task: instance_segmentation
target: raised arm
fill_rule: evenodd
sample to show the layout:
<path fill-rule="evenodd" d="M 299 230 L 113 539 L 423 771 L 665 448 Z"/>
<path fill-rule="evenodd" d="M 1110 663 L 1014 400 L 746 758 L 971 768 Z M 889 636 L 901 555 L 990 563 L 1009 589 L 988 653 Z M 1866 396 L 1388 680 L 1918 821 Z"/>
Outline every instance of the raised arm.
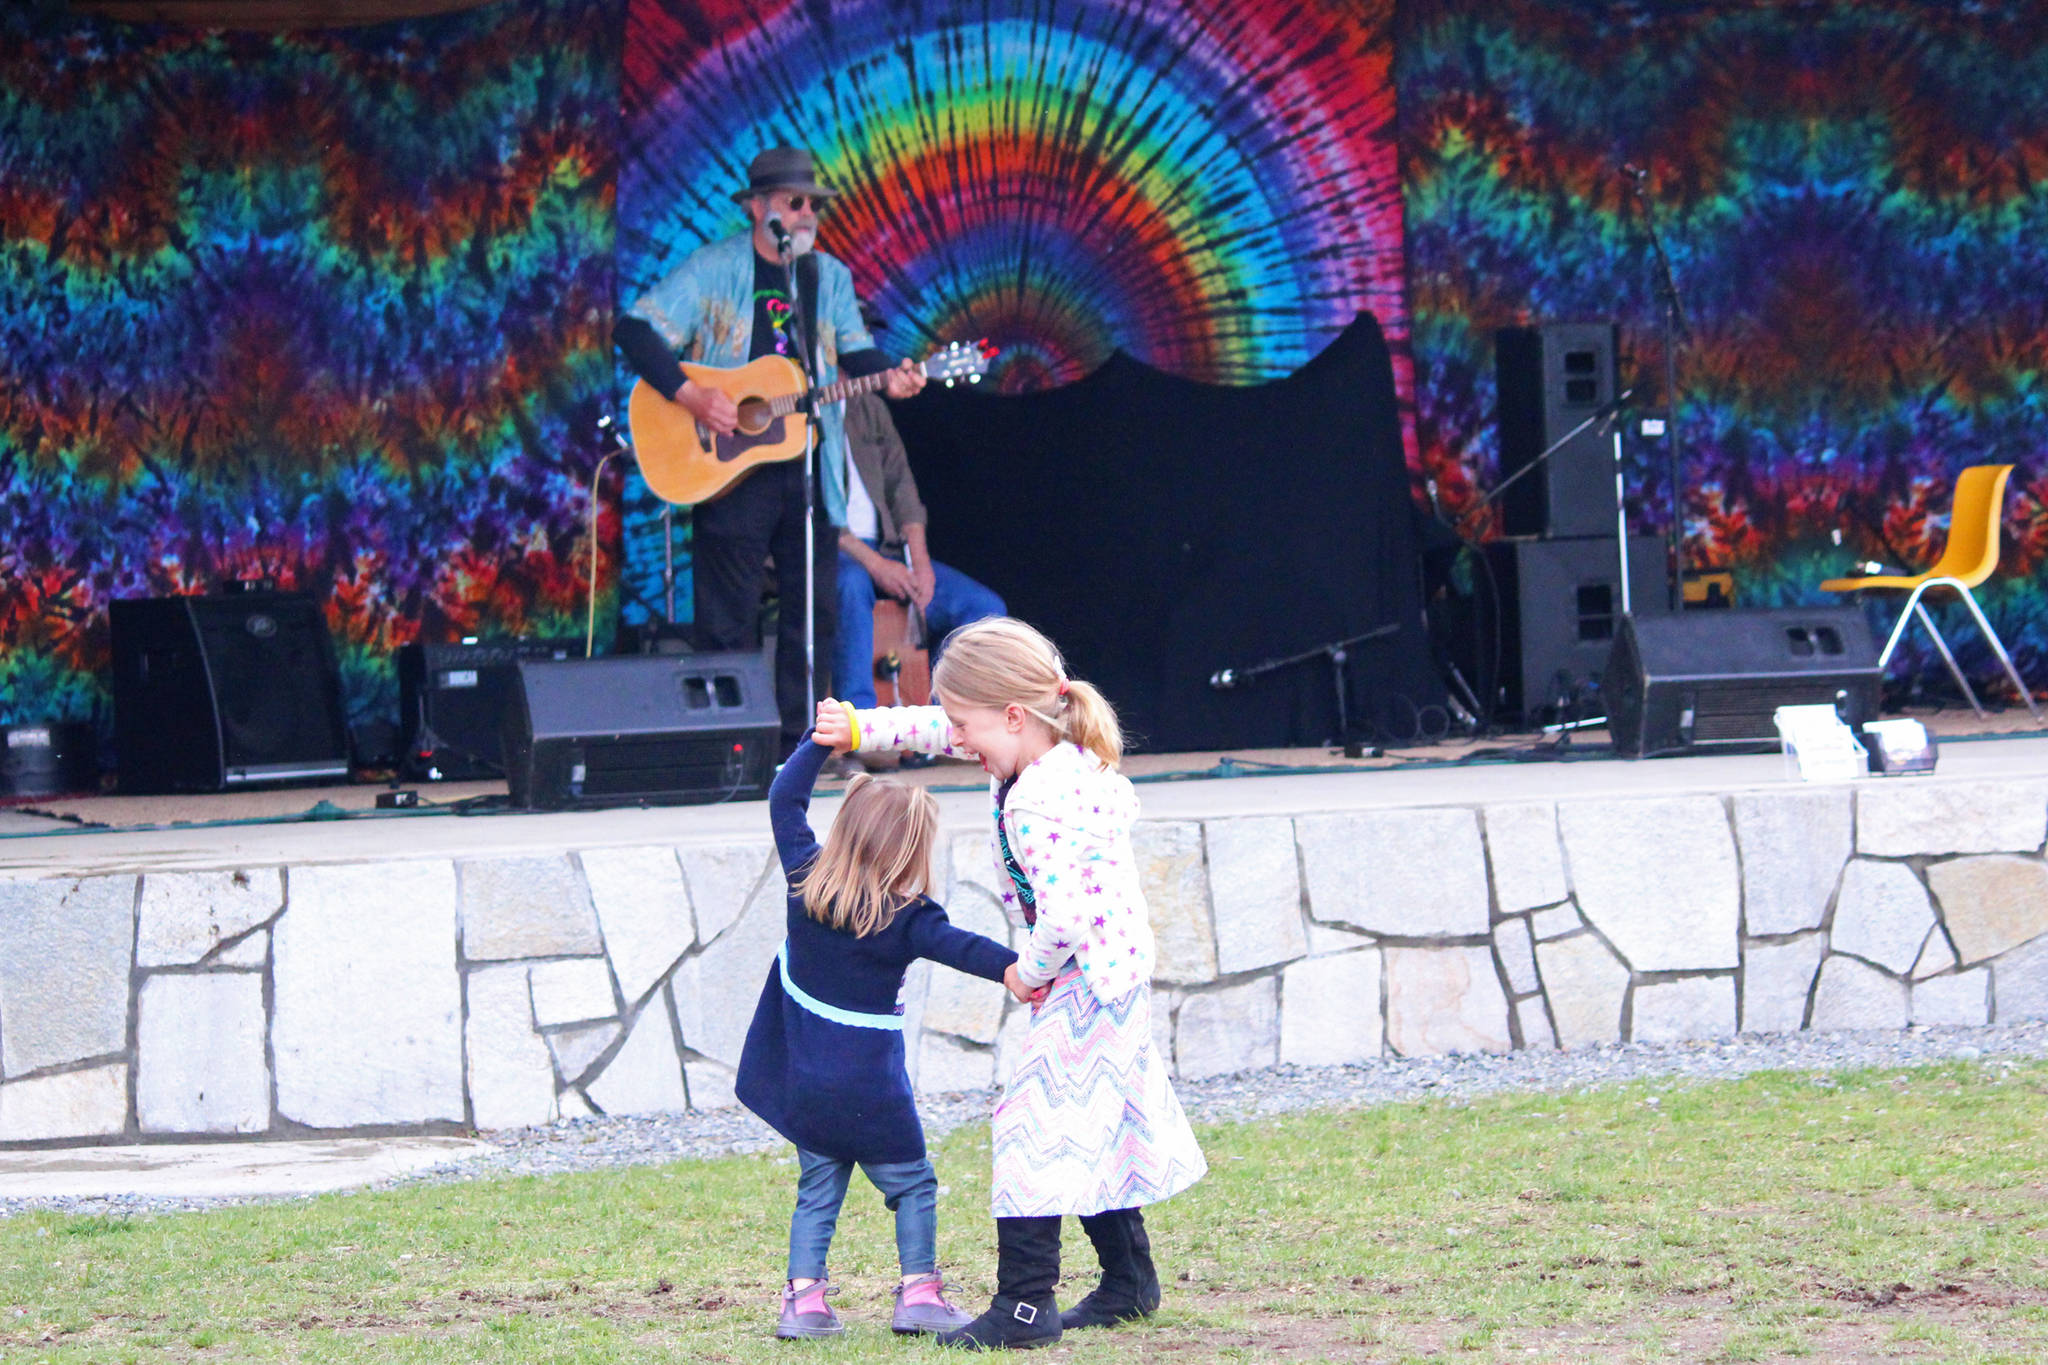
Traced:
<path fill-rule="evenodd" d="M 854 749 L 861 752 L 894 751 L 900 750 L 950 757 L 967 757 L 966 753 L 952 744 L 952 725 L 940 706 L 863 709 L 855 713 Z"/>
<path fill-rule="evenodd" d="M 807 734 L 777 774 L 769 791 L 771 823 L 780 859 L 786 874 L 793 874 L 816 855 L 820 847 L 807 818 L 808 805 L 816 780 L 831 750 Z"/>

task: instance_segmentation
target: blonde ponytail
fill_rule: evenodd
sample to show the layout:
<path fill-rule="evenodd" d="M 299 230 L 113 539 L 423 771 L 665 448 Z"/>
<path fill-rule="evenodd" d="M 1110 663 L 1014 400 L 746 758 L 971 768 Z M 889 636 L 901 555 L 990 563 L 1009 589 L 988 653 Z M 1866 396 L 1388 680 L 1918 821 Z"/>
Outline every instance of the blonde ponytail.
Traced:
<path fill-rule="evenodd" d="M 1116 767 L 1121 761 L 1123 746 L 1120 724 L 1110 703 L 1091 683 L 1077 679 L 1069 679 L 1063 700 L 1064 706 L 1054 727 L 1059 736 L 1092 753 L 1107 767 Z"/>
<path fill-rule="evenodd" d="M 1072 742 L 1094 755 L 1104 766 L 1114 768 L 1122 761 L 1123 739 L 1114 708 L 1093 684 L 1069 677 L 1057 648 L 1038 630 L 1013 618 L 994 616 L 961 627 L 948 636 L 933 675 L 934 691 L 963 705 L 999 709 L 1015 703 L 1048 725 L 1059 740 Z"/>

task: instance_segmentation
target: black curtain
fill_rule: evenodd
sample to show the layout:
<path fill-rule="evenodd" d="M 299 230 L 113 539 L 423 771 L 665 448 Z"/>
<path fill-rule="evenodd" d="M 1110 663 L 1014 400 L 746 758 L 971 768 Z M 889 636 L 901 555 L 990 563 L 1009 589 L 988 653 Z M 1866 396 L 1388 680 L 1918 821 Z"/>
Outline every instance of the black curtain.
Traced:
<path fill-rule="evenodd" d="M 1317 745 L 1340 737 L 1332 664 L 1318 656 L 1225 691 L 1209 686 L 1211 674 L 1305 652 L 1391 623 L 1397 633 L 1351 647 L 1346 676 L 1353 737 L 1398 741 L 1415 737 L 1418 709 L 1443 703 L 1421 622 L 1414 522 L 1388 349 L 1375 318 L 1363 314 L 1315 359 L 1287 379 L 1257 387 L 1218 387 L 1169 376 L 1120 353 L 1082 381 L 1050 392 L 1008 398 L 970 387 L 939 389 L 892 407 L 930 513 L 933 554 L 1001 591 L 1014 614 L 1043 629 L 1064 651 L 1074 672 L 1100 686 L 1118 708 L 1135 746 L 1154 751 Z"/>

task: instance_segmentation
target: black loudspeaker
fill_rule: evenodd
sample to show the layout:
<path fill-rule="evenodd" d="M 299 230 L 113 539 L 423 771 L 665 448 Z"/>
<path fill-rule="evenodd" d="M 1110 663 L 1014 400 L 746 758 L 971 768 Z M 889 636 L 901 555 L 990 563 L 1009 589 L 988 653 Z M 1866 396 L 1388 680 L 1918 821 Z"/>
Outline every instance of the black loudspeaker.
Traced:
<path fill-rule="evenodd" d="M 582 654 L 582 642 L 570 639 L 516 639 L 442 644 L 411 643 L 400 648 L 397 655 L 401 718 L 401 767 L 407 777 L 419 780 L 462 780 L 503 776 L 504 711 L 517 681 L 517 664 L 522 660 L 566 660 Z"/>
<path fill-rule="evenodd" d="M 1847 605 L 1811 608 L 1708 610 L 1624 621 L 1616 638 L 1603 687 L 1615 749 L 1627 757 L 1647 757 L 1708 750 L 1776 748 L 1775 708 L 1788 705 L 1835 704 L 1853 729 L 1877 715 L 1881 677 L 1876 640 L 1859 606 Z"/>
<path fill-rule="evenodd" d="M 1618 560 L 1612 535 L 1602 538 L 1495 541 L 1487 547 L 1502 607 L 1500 686 L 1503 712 L 1529 724 L 1605 713 L 1599 694 L 1622 613 Z M 1661 615 L 1668 609 L 1666 547 L 1661 537 L 1632 536 L 1629 543 L 1630 602 L 1637 615 Z"/>
<path fill-rule="evenodd" d="M 530 809 L 592 808 L 621 805 L 709 802 L 764 794 L 778 756 L 780 726 L 771 671 L 763 654 L 749 652 L 520 662 L 505 715 L 504 750 L 512 803 Z"/>
<path fill-rule="evenodd" d="M 1534 328 L 1506 328 L 1495 333 L 1501 478 L 1503 483 L 1533 462 L 1541 452 L 1617 396 L 1617 326 L 1612 323 L 1556 323 Z M 1511 536 L 1612 536 L 1617 520 L 1612 435 L 1597 425 L 1580 434 L 1501 495 L 1503 529 Z"/>
<path fill-rule="evenodd" d="M 348 746 L 335 657 L 319 604 L 300 593 L 252 592 L 220 597 L 185 597 L 116 601 L 110 605 L 118 785 L 123 792 L 217 791 L 262 783 L 347 778 Z"/>
<path fill-rule="evenodd" d="M 99 777 L 96 735 L 93 725 L 76 722 L 48 722 L 0 727 L 0 796 L 15 797 L 51 796 L 98 791 Z"/>

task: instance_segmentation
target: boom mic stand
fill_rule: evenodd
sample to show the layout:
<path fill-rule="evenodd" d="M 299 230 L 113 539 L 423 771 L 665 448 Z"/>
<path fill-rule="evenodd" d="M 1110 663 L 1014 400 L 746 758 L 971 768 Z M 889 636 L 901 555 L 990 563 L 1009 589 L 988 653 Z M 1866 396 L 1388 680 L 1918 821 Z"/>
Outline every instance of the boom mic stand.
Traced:
<path fill-rule="evenodd" d="M 1451 525 L 1451 529 L 1462 538 L 1469 523 L 1518 481 L 1539 468 L 1582 433 L 1597 425 L 1605 427 L 1631 402 L 1634 391 L 1632 387 L 1623 391 L 1609 403 L 1601 406 L 1543 450 L 1523 467 L 1494 487 L 1474 503 Z"/>
<path fill-rule="evenodd" d="M 1331 662 L 1337 711 L 1338 741 L 1347 757 L 1364 757 L 1364 746 L 1352 739 L 1348 708 L 1348 693 L 1344 677 L 1344 668 L 1348 658 L 1348 647 L 1365 641 L 1395 634 L 1399 629 L 1398 623 L 1389 623 L 1364 633 L 1323 644 L 1298 654 L 1269 660 L 1240 669 L 1224 668 L 1209 677 L 1210 688 L 1218 690 L 1232 689 L 1268 673 L 1319 657 L 1327 658 Z"/>

